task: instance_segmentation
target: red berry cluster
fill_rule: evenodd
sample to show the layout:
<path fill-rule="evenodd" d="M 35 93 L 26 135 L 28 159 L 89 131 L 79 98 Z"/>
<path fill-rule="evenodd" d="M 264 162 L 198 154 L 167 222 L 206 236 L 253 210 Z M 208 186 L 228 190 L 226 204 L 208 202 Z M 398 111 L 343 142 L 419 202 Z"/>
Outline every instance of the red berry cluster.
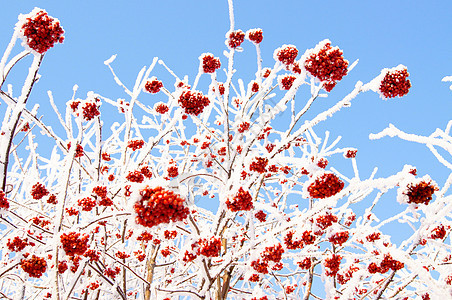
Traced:
<path fill-rule="evenodd" d="M 264 68 L 262 71 L 262 77 L 264 78 L 268 78 L 271 73 L 271 69 L 269 68 Z"/>
<path fill-rule="evenodd" d="M 130 140 L 128 143 L 127 147 L 133 149 L 131 150 L 136 151 L 138 149 L 142 148 L 144 144 L 144 141 L 141 139 L 137 139 L 139 140 Z"/>
<path fill-rule="evenodd" d="M 88 249 L 84 254 L 84 256 L 89 258 L 91 262 L 92 261 L 99 261 L 100 257 L 100 255 L 98 251 L 92 249 Z"/>
<path fill-rule="evenodd" d="M 287 45 L 288 46 L 284 46 L 281 48 L 277 49 L 276 55 L 276 59 L 282 63 L 287 66 L 293 64 L 298 54 L 298 50 L 295 46 Z"/>
<path fill-rule="evenodd" d="M 51 223 L 49 220 L 45 220 L 43 216 L 37 216 L 33 218 L 30 221 L 34 222 L 32 223 L 34 224 L 43 228 L 44 228 Z"/>
<path fill-rule="evenodd" d="M 339 270 L 340 266 L 340 261 L 341 263 L 342 256 L 334 254 L 332 256 L 327 258 L 324 260 L 324 264 L 325 268 L 327 268 L 330 270 L 326 270 L 325 274 L 328 276 L 335 276 Z"/>
<path fill-rule="evenodd" d="M 243 133 L 243 132 L 248 130 L 250 127 L 250 123 L 248 122 L 244 122 L 240 124 L 237 130 L 239 133 Z"/>
<path fill-rule="evenodd" d="M 329 237 L 329 242 L 333 243 L 333 244 L 341 246 L 344 243 L 348 240 L 349 236 L 349 232 L 347 231 L 341 231 L 343 232 L 338 232 L 333 235 Z"/>
<path fill-rule="evenodd" d="M 382 274 L 386 273 L 390 268 L 394 271 L 400 270 L 404 267 L 404 263 L 394 260 L 390 254 L 386 254 L 383 260 L 380 264 L 380 266 L 373 262 L 368 267 L 368 271 L 373 274 L 378 272 Z"/>
<path fill-rule="evenodd" d="M 98 108 L 99 108 L 97 104 L 92 102 L 86 102 L 84 106 L 82 108 L 83 117 L 86 121 L 90 121 L 91 120 L 95 117 L 101 114 Z"/>
<path fill-rule="evenodd" d="M 224 85 L 222 83 L 218 83 L 219 91 L 220 95 L 224 95 L 225 89 Z M 215 92 L 215 87 L 212 88 L 213 92 Z"/>
<path fill-rule="evenodd" d="M 319 216 L 316 218 L 316 222 L 317 226 L 323 230 L 324 230 L 332 225 L 332 224 L 337 222 L 338 220 L 337 216 L 333 215 L 329 213 L 325 213 L 327 214 Z"/>
<path fill-rule="evenodd" d="M 52 204 L 57 204 L 58 202 L 56 196 L 57 195 L 51 194 L 47 200 L 47 203 Z"/>
<path fill-rule="evenodd" d="M 253 209 L 253 200 L 251 195 L 249 191 L 245 191 L 241 186 L 239 190 L 232 200 L 232 203 L 228 198 L 226 202 L 227 208 L 233 212 L 242 211 L 240 210 L 247 211 Z"/>
<path fill-rule="evenodd" d="M 258 44 L 262 42 L 263 38 L 263 33 L 262 29 L 256 28 L 258 29 L 251 29 L 246 32 L 246 38 L 255 44 Z"/>
<path fill-rule="evenodd" d="M 421 182 L 414 185 L 410 184 L 407 188 L 408 191 L 404 194 L 408 196 L 408 197 L 409 198 L 408 203 L 422 204 L 428 205 L 431 200 L 432 200 L 432 196 L 434 192 L 439 190 L 439 189 L 435 184 L 430 181 L 430 182 L 421 181 Z"/>
<path fill-rule="evenodd" d="M 88 248 L 89 236 L 85 234 L 81 237 L 81 233 L 71 232 L 67 234 L 65 233 L 61 235 L 60 240 L 64 250 L 68 256 L 81 255 L 85 253 Z"/>
<path fill-rule="evenodd" d="M 297 263 L 300 268 L 302 269 L 306 269 L 306 270 L 310 268 L 312 264 L 311 258 L 307 257 L 305 259 Z"/>
<path fill-rule="evenodd" d="M 325 158 L 320 158 L 317 162 L 317 166 L 323 169 L 325 169 L 326 168 L 328 164 L 328 160 Z"/>
<path fill-rule="evenodd" d="M 200 246 L 200 247 L 198 251 L 198 255 L 200 254 L 205 256 L 208 257 L 218 257 L 220 253 L 221 249 L 221 242 L 220 238 L 218 238 L 212 237 L 210 240 L 206 239 L 202 239 L 197 242 Z"/>
<path fill-rule="evenodd" d="M 444 239 L 447 233 L 445 228 L 444 225 L 441 224 L 432 230 L 432 236 L 431 234 L 430 238 L 435 239 L 440 239 L 440 240 Z"/>
<path fill-rule="evenodd" d="M 9 204 L 8 199 L 7 201 L 6 194 L 2 191 L 0 189 L 0 209 L 8 209 L 10 205 Z"/>
<path fill-rule="evenodd" d="M 31 258 L 25 259 L 20 262 L 21 267 L 30 277 L 39 278 L 46 272 L 47 267 L 47 263 L 45 259 L 34 255 Z"/>
<path fill-rule="evenodd" d="M 22 250 L 28 245 L 29 245 L 28 240 L 27 238 L 23 239 L 19 238 L 21 237 L 15 236 L 12 241 L 9 238 L 7 244 L 7 248 L 12 252 L 18 252 Z M 33 245 L 35 244 L 31 243 L 29 244 L 33 244 Z"/>
<path fill-rule="evenodd" d="M 164 114 L 168 112 L 169 110 L 168 106 L 166 104 L 162 103 L 157 103 L 159 104 L 156 104 L 154 108 L 156 112 L 160 114 Z"/>
<path fill-rule="evenodd" d="M 204 73 L 213 73 L 222 66 L 219 58 L 218 57 L 214 57 L 213 55 L 209 53 L 204 53 L 200 58 L 202 64 L 202 68 Z"/>
<path fill-rule="evenodd" d="M 90 289 L 91 290 L 95 290 L 99 288 L 100 286 L 99 282 L 97 281 L 93 282 L 92 282 L 88 284 L 86 288 Z"/>
<path fill-rule="evenodd" d="M 343 53 L 340 49 L 336 48 L 332 48 L 330 43 L 326 43 L 321 50 L 317 53 L 311 54 L 311 56 L 306 60 L 305 65 L 306 70 L 313 76 L 317 78 L 324 83 L 324 87 L 326 91 L 330 92 L 336 84 L 336 82 L 341 80 L 346 74 L 347 76 L 348 61 L 343 58 Z"/>
<path fill-rule="evenodd" d="M 409 79 L 407 79 L 409 75 L 406 68 L 402 70 L 391 71 L 393 72 L 387 72 L 380 85 L 379 89 L 382 95 L 386 98 L 393 98 L 397 96 L 401 97 L 407 94 L 411 86 L 411 83 Z"/>
<path fill-rule="evenodd" d="M 266 296 L 264 296 L 259 298 L 255 297 L 250 300 L 268 300 L 268 297 Z"/>
<path fill-rule="evenodd" d="M 171 221 L 180 221 L 186 219 L 189 213 L 189 209 L 184 206 L 184 199 L 183 199 L 172 191 L 160 187 L 152 188 L 148 187 L 140 191 L 141 198 L 134 205 L 134 209 L 137 214 L 136 218 L 136 222 L 146 227 L 152 227 L 164 223 L 168 223 Z"/>
<path fill-rule="evenodd" d="M 357 153 L 357 152 L 356 148 L 355 150 L 347 150 L 347 151 L 344 156 L 346 157 L 344 158 L 355 158 Z"/>
<path fill-rule="evenodd" d="M 266 168 L 268 164 L 268 160 L 267 158 L 259 157 L 255 157 L 255 160 L 251 162 L 250 166 L 249 167 L 250 171 L 254 171 L 262 174 L 266 172 Z"/>
<path fill-rule="evenodd" d="M 210 101 L 208 97 L 203 95 L 201 92 L 183 91 L 179 98 L 178 102 L 185 112 L 187 114 L 198 116 L 199 114 L 203 112 L 204 108 L 208 106 L 210 103 Z"/>
<path fill-rule="evenodd" d="M 245 37 L 245 33 L 241 30 L 237 30 L 235 31 L 229 32 L 227 36 L 227 44 L 230 48 L 234 49 L 240 46 L 243 42 Z"/>
<path fill-rule="evenodd" d="M 152 240 L 153 238 L 152 234 L 146 231 L 145 231 L 141 233 L 137 238 L 138 241 L 142 241 L 147 242 Z"/>
<path fill-rule="evenodd" d="M 101 158 L 106 161 L 111 161 L 111 158 L 109 154 L 105 152 L 104 151 L 101 155 Z"/>
<path fill-rule="evenodd" d="M 37 200 L 41 199 L 49 194 L 49 192 L 45 187 L 44 185 L 39 182 L 32 186 L 31 194 L 33 198 L 33 199 Z"/>
<path fill-rule="evenodd" d="M 347 271 L 345 274 L 337 274 L 337 281 L 342 285 L 346 284 L 353 276 L 353 273 L 359 270 L 359 267 L 353 266 L 351 266 Z"/>
<path fill-rule="evenodd" d="M 153 94 L 158 93 L 163 86 L 163 83 L 160 81 L 156 79 L 152 78 L 152 80 L 148 80 L 145 85 L 145 91 L 146 91 Z"/>
<path fill-rule="evenodd" d="M 177 166 L 172 166 L 168 167 L 167 171 L 168 175 L 170 178 L 174 178 L 178 176 L 179 175 L 178 168 Z"/>
<path fill-rule="evenodd" d="M 129 172 L 127 176 L 126 177 L 127 180 L 131 182 L 135 182 L 139 183 L 143 182 L 144 178 L 144 175 L 139 171 L 136 170 L 134 171 Z"/>
<path fill-rule="evenodd" d="M 260 280 L 260 276 L 257 274 L 252 274 L 248 280 L 251 282 L 258 282 Z"/>
<path fill-rule="evenodd" d="M 259 273 L 266 274 L 268 274 L 268 262 L 266 261 L 262 261 L 261 263 L 260 259 L 255 260 L 257 261 L 252 261 L 251 263 L 251 267 L 256 271 Z"/>
<path fill-rule="evenodd" d="M 60 261 L 58 264 L 58 272 L 61 274 L 63 274 L 68 268 L 67 262 L 65 261 Z"/>
<path fill-rule="evenodd" d="M 366 240 L 369 242 L 373 242 L 373 241 L 381 239 L 380 238 L 380 234 L 381 236 L 380 232 L 375 232 L 371 234 L 367 236 L 366 235 Z"/>
<path fill-rule="evenodd" d="M 274 246 L 268 247 L 266 247 L 265 250 L 261 255 L 264 261 L 267 261 L 280 262 L 282 258 L 282 254 L 285 252 L 284 249 L 281 244 L 279 244 Z"/>
<path fill-rule="evenodd" d="M 177 231 L 172 231 L 166 230 L 165 229 L 164 234 L 165 239 L 172 239 L 176 238 L 177 234 Z"/>
<path fill-rule="evenodd" d="M 258 83 L 257 82 L 253 82 L 251 87 L 251 91 L 254 93 L 256 93 L 259 91 L 259 87 L 260 88 Z"/>
<path fill-rule="evenodd" d="M 266 220 L 266 216 L 268 215 L 261 210 L 257 211 L 259 212 L 256 212 L 254 216 L 261 222 L 265 222 Z"/>
<path fill-rule="evenodd" d="M 86 197 L 82 199 L 79 199 L 78 201 L 78 205 L 82 207 L 82 211 L 91 211 L 95 206 L 96 208 L 96 200 L 95 200 L 90 197 Z"/>
<path fill-rule="evenodd" d="M 92 192 L 98 196 L 102 198 L 106 197 L 107 195 L 107 187 L 105 186 L 97 186 L 93 188 Z"/>
<path fill-rule="evenodd" d="M 25 23 L 22 26 L 22 33 L 27 39 L 26 44 L 32 49 L 36 51 L 41 54 L 45 52 L 49 49 L 53 47 L 55 43 L 62 43 L 64 39 L 64 31 L 59 22 L 49 16 L 46 12 L 41 10 L 33 15 L 32 17 L 27 18 Z"/>
<path fill-rule="evenodd" d="M 115 279 L 116 275 L 119 274 L 121 269 L 118 267 L 113 268 L 115 269 L 111 268 L 106 268 L 103 273 L 108 277 L 113 278 L 111 279 Z"/>
<path fill-rule="evenodd" d="M 130 255 L 125 253 L 126 252 L 117 251 L 119 252 L 115 253 L 115 256 L 120 259 L 125 259 L 130 257 Z"/>
<path fill-rule="evenodd" d="M 303 242 L 300 240 L 294 240 L 293 237 L 294 233 L 293 231 L 289 231 L 284 238 L 284 242 L 287 248 L 291 250 L 292 250 L 303 247 Z"/>
<path fill-rule="evenodd" d="M 286 75 L 286 76 L 278 78 L 279 80 L 279 88 L 282 90 L 290 90 L 291 86 L 292 87 L 294 80 L 295 82 L 296 77 L 291 75 Z"/>
<path fill-rule="evenodd" d="M 314 183 L 311 183 L 307 190 L 311 198 L 317 198 L 322 199 L 330 197 L 335 195 L 341 191 L 344 187 L 344 183 L 339 177 L 332 173 L 324 173 L 323 175 L 315 179 Z"/>

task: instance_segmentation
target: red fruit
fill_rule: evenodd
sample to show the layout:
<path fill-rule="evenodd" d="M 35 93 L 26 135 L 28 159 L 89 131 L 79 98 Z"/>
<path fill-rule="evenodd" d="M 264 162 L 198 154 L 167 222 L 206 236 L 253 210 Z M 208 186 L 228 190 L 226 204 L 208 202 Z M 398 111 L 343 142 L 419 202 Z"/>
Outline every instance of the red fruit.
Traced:
<path fill-rule="evenodd" d="M 46 272 L 47 264 L 46 260 L 43 258 L 33 255 L 31 258 L 22 260 L 20 263 L 21 267 L 30 277 L 39 278 Z"/>
<path fill-rule="evenodd" d="M 163 103 L 160 103 L 156 104 L 154 108 L 156 112 L 160 114 L 164 114 L 169 111 L 169 109 L 167 105 Z"/>
<path fill-rule="evenodd" d="M 262 174 L 266 172 L 266 167 L 268 164 L 268 160 L 267 158 L 259 157 L 255 157 L 255 160 L 251 162 L 250 166 L 249 167 L 250 171 L 254 171 Z"/>
<path fill-rule="evenodd" d="M 41 54 L 45 52 L 49 49 L 54 46 L 55 43 L 62 43 L 64 39 L 64 30 L 60 25 L 59 21 L 49 16 L 44 10 L 34 9 L 27 17 L 20 29 L 21 34 L 24 36 L 24 40 L 27 45 L 32 49 Z"/>
<path fill-rule="evenodd" d="M 262 29 L 258 28 L 254 29 L 251 29 L 246 32 L 246 38 L 255 44 L 258 44 L 262 42 L 263 38 L 263 33 Z"/>
<path fill-rule="evenodd" d="M 49 194 L 49 192 L 45 187 L 45 186 L 38 182 L 32 187 L 31 194 L 33 198 L 33 199 L 37 200 L 41 199 Z"/>
<path fill-rule="evenodd" d="M 90 121 L 91 120 L 96 116 L 100 115 L 100 112 L 96 103 L 90 102 L 86 102 L 84 106 L 82 108 L 83 117 L 86 121 Z"/>
<path fill-rule="evenodd" d="M 163 83 L 155 78 L 156 77 L 152 77 L 151 79 L 146 82 L 145 87 L 144 87 L 146 92 L 154 94 L 159 92 L 162 87 L 163 87 Z"/>
<path fill-rule="evenodd" d="M 283 45 L 282 47 L 275 50 L 275 55 L 274 53 L 275 60 L 277 60 L 287 66 L 293 64 L 298 54 L 298 51 L 296 47 L 292 45 Z"/>
<path fill-rule="evenodd" d="M 85 197 L 87 198 L 79 199 L 78 201 L 78 205 L 81 206 L 83 211 L 91 211 L 95 206 L 96 208 L 96 201 L 90 197 Z"/>
<path fill-rule="evenodd" d="M 439 188 L 432 182 L 420 181 L 422 182 L 420 182 L 416 184 L 409 184 L 407 187 L 407 192 L 404 194 L 408 196 L 408 199 L 409 197 L 408 203 L 422 204 L 428 205 L 431 200 L 432 200 L 432 196 L 434 192 L 439 190 Z"/>
<path fill-rule="evenodd" d="M 252 209 L 253 209 L 253 200 L 251 195 L 249 191 L 245 191 L 241 186 L 239 190 L 232 200 L 227 199 L 226 204 L 228 209 L 232 211 L 232 212 L 243 211 L 248 211 Z"/>
<path fill-rule="evenodd" d="M 183 91 L 178 100 L 178 101 L 180 105 L 184 110 L 186 114 L 188 114 L 198 116 L 199 114 L 203 112 L 204 108 L 208 106 L 210 103 L 210 101 L 208 97 L 203 95 L 201 92 L 194 92 L 187 90 L 189 91 Z"/>
<path fill-rule="evenodd" d="M 397 96 L 401 97 L 407 94 L 411 86 L 411 83 L 409 79 L 407 79 L 409 75 L 406 68 L 400 70 L 388 71 L 382 81 L 379 89 L 382 95 L 386 98 L 393 98 Z"/>
<path fill-rule="evenodd" d="M 63 248 L 67 255 L 70 256 L 79 255 L 83 255 L 86 251 L 88 248 L 89 236 L 85 234 L 81 237 L 81 233 L 71 232 L 67 234 L 65 233 L 60 236 L 60 240 Z"/>
<path fill-rule="evenodd" d="M 128 143 L 127 147 L 133 149 L 131 150 L 136 151 L 138 149 L 142 148 L 144 144 L 144 141 L 140 139 L 136 140 L 130 140 Z"/>
<path fill-rule="evenodd" d="M 234 49 L 240 46 L 243 42 L 245 37 L 245 33 L 241 30 L 235 30 L 237 31 L 228 32 L 226 35 L 227 38 L 226 45 L 230 48 Z"/>
<path fill-rule="evenodd" d="M 279 88 L 282 90 L 290 90 L 291 86 L 292 87 L 294 80 L 295 82 L 296 77 L 291 75 L 287 75 L 283 76 L 279 76 L 278 78 Z"/>
<path fill-rule="evenodd" d="M 268 215 L 261 210 L 256 213 L 255 214 L 256 220 L 257 218 L 260 222 L 264 222 L 266 221 L 266 217 Z"/>
<path fill-rule="evenodd" d="M 312 76 L 317 78 L 324 83 L 324 87 L 326 91 L 330 92 L 336 84 L 336 82 L 341 80 L 346 74 L 347 76 L 348 61 L 343 58 L 343 53 L 338 47 L 332 48 L 330 42 L 326 42 L 320 50 L 316 53 L 311 54 L 305 63 L 305 68 Z"/>
<path fill-rule="evenodd" d="M 327 268 L 330 270 L 326 270 L 326 275 L 329 276 L 335 276 L 339 270 L 340 264 L 342 257 L 342 256 L 334 254 L 332 256 L 327 258 L 324 260 L 324 264 L 325 268 Z"/>
<path fill-rule="evenodd" d="M 203 53 L 199 58 L 201 62 L 203 72 L 206 73 L 213 73 L 222 66 L 218 57 L 214 57 L 211 53 Z"/>
<path fill-rule="evenodd" d="M 8 209 L 9 207 L 9 203 L 6 197 L 4 192 L 0 190 L 0 209 Z"/>
<path fill-rule="evenodd" d="M 344 182 L 338 178 L 335 174 L 331 173 L 324 173 L 324 174 L 316 178 L 314 182 L 310 184 L 307 190 L 311 198 L 317 198 L 322 199 L 330 197 L 335 195 L 341 191 L 344 187 Z"/>

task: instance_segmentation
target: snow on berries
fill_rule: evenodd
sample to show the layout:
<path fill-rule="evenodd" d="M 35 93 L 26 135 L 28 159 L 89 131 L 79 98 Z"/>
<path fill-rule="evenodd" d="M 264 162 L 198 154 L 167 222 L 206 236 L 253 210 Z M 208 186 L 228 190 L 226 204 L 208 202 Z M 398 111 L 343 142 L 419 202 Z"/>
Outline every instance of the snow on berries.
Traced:
<path fill-rule="evenodd" d="M 207 107 L 210 103 L 210 101 L 208 97 L 203 95 L 201 92 L 187 90 L 182 92 L 178 99 L 178 101 L 179 105 L 183 108 L 185 113 L 190 115 L 194 115 L 197 116 L 202 113 L 205 107 Z"/>
<path fill-rule="evenodd" d="M 385 98 L 393 98 L 397 96 L 400 97 L 406 95 L 411 87 L 411 83 L 409 79 L 408 80 L 409 74 L 406 67 L 402 67 L 398 66 L 400 67 L 390 70 L 388 70 L 385 75 L 381 82 L 379 89 L 381 95 Z"/>
<path fill-rule="evenodd" d="M 251 29 L 246 32 L 246 39 L 247 39 L 255 44 L 259 44 L 262 42 L 263 38 L 263 33 L 262 29 L 258 28 L 254 29 Z"/>
<path fill-rule="evenodd" d="M 329 92 L 333 89 L 337 82 L 341 80 L 348 73 L 348 61 L 343 56 L 343 52 L 337 47 L 331 47 L 331 44 L 329 40 L 324 40 L 317 45 L 314 49 L 306 51 L 309 55 L 304 64 L 305 69 L 314 77 L 324 83 L 325 90 Z"/>
<path fill-rule="evenodd" d="M 400 188 L 398 189 L 398 193 L 397 200 L 401 203 L 415 204 L 416 205 L 421 204 L 428 205 L 431 200 L 434 193 L 439 190 L 437 184 L 427 175 L 421 178 L 408 179 L 400 183 Z"/>
<path fill-rule="evenodd" d="M 283 45 L 282 47 L 278 48 L 274 51 L 274 60 L 279 61 L 286 66 L 292 65 L 294 62 L 298 54 L 298 51 L 296 47 L 292 45 Z"/>
<path fill-rule="evenodd" d="M 57 43 L 62 43 L 64 39 L 64 31 L 58 20 L 48 15 L 46 11 L 35 7 L 29 14 L 19 16 L 19 22 L 15 25 L 19 30 L 20 35 L 23 41 L 23 44 L 40 54 L 44 53 L 51 48 Z"/>
<path fill-rule="evenodd" d="M 5 210 L 9 208 L 10 204 L 9 206 L 9 201 L 8 201 L 4 192 L 0 190 L 0 209 L 5 209 Z"/>
<path fill-rule="evenodd" d="M 160 114 L 164 114 L 168 112 L 169 111 L 169 107 L 165 104 L 161 102 L 155 104 L 154 109 L 156 112 Z"/>
<path fill-rule="evenodd" d="M 230 31 L 226 33 L 226 45 L 231 49 L 235 49 L 239 47 L 243 42 L 245 38 L 245 33 L 241 30 L 236 30 L 234 31 Z"/>
<path fill-rule="evenodd" d="M 159 224 L 180 221 L 184 220 L 189 215 L 189 209 L 183 205 L 185 200 L 179 195 L 172 191 L 159 186 L 154 188 L 146 187 L 139 192 L 139 197 L 134 206 L 134 210 L 136 214 L 136 222 L 141 225 L 147 227 L 151 227 L 159 225 Z"/>
<path fill-rule="evenodd" d="M 33 199 L 37 200 L 41 199 L 49 194 L 49 192 L 45 187 L 44 185 L 39 182 L 32 186 L 31 194 L 33 198 Z"/>
<path fill-rule="evenodd" d="M 280 89 L 283 90 L 290 90 L 291 86 L 292 87 L 294 80 L 295 82 L 296 77 L 292 75 L 287 75 L 279 75 L 278 78 L 278 84 Z"/>
<path fill-rule="evenodd" d="M 158 93 L 163 87 L 163 85 L 162 81 L 156 79 L 158 78 L 155 77 L 150 77 L 152 78 L 148 79 L 146 83 L 145 82 L 144 90 L 149 93 L 154 94 Z"/>
<path fill-rule="evenodd" d="M 344 187 L 344 181 L 340 180 L 338 176 L 329 172 L 327 172 L 315 178 L 313 182 L 311 182 L 307 188 L 308 193 L 311 198 L 315 198 L 322 199 L 334 196 L 341 191 Z"/>
<path fill-rule="evenodd" d="M 81 235 L 80 233 L 76 232 L 70 232 L 68 233 L 63 233 L 60 237 L 60 239 L 63 249 L 68 256 L 81 255 L 82 255 L 86 252 L 88 248 L 89 236 L 86 234 Z"/>
<path fill-rule="evenodd" d="M 219 58 L 218 57 L 214 57 L 213 54 L 209 53 L 203 53 L 199 58 L 203 72 L 206 73 L 213 73 L 222 66 Z"/>
<path fill-rule="evenodd" d="M 237 193 L 233 198 L 231 202 L 228 198 L 226 202 L 227 208 L 233 212 L 242 211 L 248 211 L 252 209 L 253 209 L 253 200 L 251 195 L 249 191 L 245 191 L 242 187 L 240 187 Z"/>

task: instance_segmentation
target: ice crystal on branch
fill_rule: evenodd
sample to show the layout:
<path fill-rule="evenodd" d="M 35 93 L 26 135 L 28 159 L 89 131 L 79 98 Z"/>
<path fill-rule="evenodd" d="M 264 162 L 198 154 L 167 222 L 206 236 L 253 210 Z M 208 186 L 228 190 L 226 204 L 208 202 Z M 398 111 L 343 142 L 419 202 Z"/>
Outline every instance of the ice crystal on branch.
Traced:
<path fill-rule="evenodd" d="M 64 39 L 64 31 L 58 20 L 51 17 L 47 14 L 47 12 L 36 7 L 33 11 L 26 15 L 21 15 L 16 26 L 20 29 L 20 34 L 21 34 L 25 44 L 30 48 L 39 53 L 42 54 L 52 47 L 57 43 L 62 43 Z"/>

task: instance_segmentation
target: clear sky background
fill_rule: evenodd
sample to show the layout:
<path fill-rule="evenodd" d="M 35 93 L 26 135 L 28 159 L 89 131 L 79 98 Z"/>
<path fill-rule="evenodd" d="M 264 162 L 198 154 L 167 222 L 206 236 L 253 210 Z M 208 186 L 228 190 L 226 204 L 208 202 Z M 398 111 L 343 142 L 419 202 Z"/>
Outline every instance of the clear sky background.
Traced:
<path fill-rule="evenodd" d="M 308 118 L 333 105 L 350 91 L 359 79 L 365 83 L 379 74 L 382 68 L 405 64 L 410 72 L 412 87 L 408 96 L 384 101 L 371 91 L 361 95 L 352 102 L 352 106 L 341 111 L 317 128 L 317 133 L 323 137 L 323 130 L 329 130 L 333 139 L 339 135 L 343 136 L 339 147 L 358 147 L 357 161 L 363 179 L 368 177 L 376 165 L 380 168 L 377 176 L 388 176 L 401 170 L 404 164 L 416 165 L 419 175 L 429 174 L 441 187 L 450 171 L 437 161 L 425 146 L 390 138 L 374 141 L 369 140 L 368 135 L 382 130 L 390 123 L 407 132 L 428 135 L 438 127 L 444 129 L 452 114 L 452 94 L 447 83 L 440 82 L 443 77 L 452 74 L 452 1 L 385 0 L 379 1 L 312 1 L 236 0 L 234 9 L 236 29 L 262 28 L 265 36 L 261 45 L 264 68 L 273 66 L 273 50 L 283 44 L 294 44 L 301 53 L 326 38 L 343 50 L 345 58 L 351 62 L 360 59 L 358 66 L 335 87 L 328 97 L 315 102 Z M 121 88 L 116 85 L 104 61 L 114 54 L 119 54 L 112 66 L 125 84 L 132 88 L 138 71 L 145 65 L 150 65 L 155 55 L 163 60 L 181 78 L 187 74 L 191 85 L 197 73 L 200 53 L 209 52 L 220 57 L 224 67 L 227 61 L 223 55 L 225 35 L 229 28 L 227 0 L 107 1 L 103 0 L 89 1 L 21 1 L 4 1 L 0 13 L 0 51 L 4 51 L 10 39 L 18 14 L 29 12 L 36 6 L 47 10 L 50 15 L 59 18 L 66 32 L 66 42 L 48 51 L 40 71 L 42 78 L 35 86 L 29 102 L 29 107 L 36 103 L 41 105 L 40 113 L 45 121 L 57 128 L 55 117 L 48 103 L 47 90 L 52 90 L 57 104 L 62 110 L 71 96 L 74 83 L 80 86 L 78 97 L 85 98 L 87 91 L 93 91 L 111 99 L 126 98 Z M 246 82 L 253 78 L 256 68 L 256 56 L 253 44 L 244 42 L 244 52 L 236 55 L 237 80 L 240 76 Z M 10 76 L 17 97 L 31 59 L 22 62 Z M 175 81 L 158 65 L 154 74 L 171 87 Z M 348 161 L 341 169 L 332 158 L 329 165 L 352 177 L 352 171 Z M 297 100 L 301 106 L 308 100 L 307 91 L 298 93 Z M 140 100 L 149 104 L 158 100 L 149 96 Z M 14 54 L 22 51 L 21 45 L 16 45 Z M 6 106 L 2 102 L 0 109 L 2 115 Z M 395 206 L 395 192 L 390 200 Z M 338 157 L 337 164 L 341 166 L 342 157 Z"/>

